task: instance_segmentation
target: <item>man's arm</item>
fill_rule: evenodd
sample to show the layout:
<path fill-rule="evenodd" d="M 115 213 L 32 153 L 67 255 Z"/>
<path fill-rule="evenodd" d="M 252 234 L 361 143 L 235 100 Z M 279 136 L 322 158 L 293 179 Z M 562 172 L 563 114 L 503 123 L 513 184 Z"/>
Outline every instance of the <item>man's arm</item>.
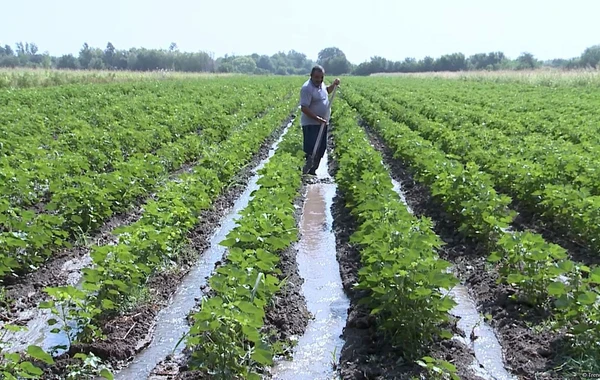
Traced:
<path fill-rule="evenodd" d="M 339 85 L 340 82 L 338 78 L 337 77 L 331 85 L 326 87 L 327 89 L 328 94 L 331 94 L 333 91 L 336 85 Z"/>

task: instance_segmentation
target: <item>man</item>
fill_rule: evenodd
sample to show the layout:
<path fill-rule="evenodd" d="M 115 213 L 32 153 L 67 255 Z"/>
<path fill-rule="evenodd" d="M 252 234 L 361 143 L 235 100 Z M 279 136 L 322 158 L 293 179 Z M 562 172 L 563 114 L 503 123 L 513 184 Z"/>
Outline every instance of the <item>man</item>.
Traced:
<path fill-rule="evenodd" d="M 326 86 L 323 82 L 325 70 L 319 65 L 315 65 L 311 71 L 310 78 L 303 85 L 300 92 L 301 122 L 303 133 L 303 149 L 307 158 L 312 155 L 321 125 L 321 123 L 326 123 L 317 153 L 312 165 L 308 172 L 309 175 L 315 175 L 321 159 L 326 151 L 327 131 L 330 114 L 329 105 L 329 95 L 333 90 L 335 86 L 339 85 L 340 80 L 336 78 L 330 86 Z"/>

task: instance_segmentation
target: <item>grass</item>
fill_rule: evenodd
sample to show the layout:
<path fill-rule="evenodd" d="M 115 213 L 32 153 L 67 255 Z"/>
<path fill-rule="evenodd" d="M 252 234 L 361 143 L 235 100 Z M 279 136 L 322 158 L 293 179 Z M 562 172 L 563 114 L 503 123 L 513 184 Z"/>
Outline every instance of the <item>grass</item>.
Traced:
<path fill-rule="evenodd" d="M 104 83 L 119 82 L 141 80 L 149 80 L 192 79 L 203 79 L 237 75 L 235 74 L 197 73 L 192 73 L 161 71 L 150 71 L 146 72 L 134 71 L 87 70 L 34 69 L 26 68 L 6 69 L 4 68 L 0 70 L 0 89 L 39 87 L 44 87 L 80 83 Z"/>
<path fill-rule="evenodd" d="M 600 87 L 600 69 L 580 70 L 564 70 L 548 68 L 543 69 L 514 71 L 515 70 L 486 71 L 448 72 L 407 73 L 385 73 L 373 74 L 373 76 L 400 76 L 430 78 L 437 78 L 461 80 L 486 81 L 491 82 L 523 82 L 535 85 L 553 86 L 589 86 Z"/>
<path fill-rule="evenodd" d="M 0 89 L 6 89 L 53 86 L 80 83 L 105 83 L 144 80 L 197 79 L 206 79 L 227 76 L 245 75 L 241 74 L 219 73 L 193 73 L 162 71 L 150 71 L 146 72 L 134 71 L 81 70 L 36 69 L 26 68 L 6 69 L 0 68 Z M 396 77 L 401 76 L 423 78 L 433 78 L 481 81 L 503 83 L 519 82 L 553 87 L 560 86 L 583 86 L 600 87 L 600 69 L 580 70 L 564 70 L 548 68 L 543 69 L 515 71 L 511 70 L 497 71 L 440 72 L 416 73 L 378 73 L 371 76 L 389 76 Z"/>

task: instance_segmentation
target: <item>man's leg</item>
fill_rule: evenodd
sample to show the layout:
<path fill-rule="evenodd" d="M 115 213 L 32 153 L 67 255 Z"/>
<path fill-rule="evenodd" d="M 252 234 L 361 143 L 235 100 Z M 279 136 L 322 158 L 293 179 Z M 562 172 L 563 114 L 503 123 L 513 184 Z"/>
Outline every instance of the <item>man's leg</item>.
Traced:
<path fill-rule="evenodd" d="M 317 154 L 313 161 L 313 165 L 310 172 L 309 173 L 314 175 L 320 164 L 320 162 L 326 151 L 327 137 L 328 127 L 327 124 L 324 128 L 323 133 L 320 140 L 319 147 L 317 151 Z M 318 136 L 318 132 L 320 128 L 320 125 L 318 129 L 315 136 L 315 141 Z M 313 148 L 314 150 L 314 146 L 313 144 Z"/>
<path fill-rule="evenodd" d="M 302 125 L 303 137 L 303 150 L 305 153 L 306 159 L 312 152 L 313 147 L 314 149 L 314 141 L 311 142 L 310 135 L 310 130 L 309 126 Z"/>
<path fill-rule="evenodd" d="M 309 165 L 309 158 L 313 153 L 314 148 L 320 126 L 310 125 L 306 125 L 308 126 L 303 126 L 303 136 L 304 140 L 303 145 L 303 149 L 305 153 L 306 161 L 305 165 Z M 311 169 L 308 174 L 314 174 Z M 306 168 L 309 169 L 311 168 Z"/>

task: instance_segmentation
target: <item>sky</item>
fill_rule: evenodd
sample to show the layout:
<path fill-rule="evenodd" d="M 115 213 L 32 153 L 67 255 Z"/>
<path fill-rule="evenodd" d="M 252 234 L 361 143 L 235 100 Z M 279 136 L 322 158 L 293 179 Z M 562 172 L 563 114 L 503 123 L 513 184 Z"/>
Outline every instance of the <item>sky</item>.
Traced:
<path fill-rule="evenodd" d="M 379 55 L 392 60 L 403 60 L 408 57 L 419 59 L 429 56 L 435 58 L 458 51 L 468 55 L 482 52 L 503 51 L 508 57 L 515 58 L 523 52 L 531 52 L 539 59 L 578 57 L 585 48 L 600 43 L 600 31 L 598 20 L 600 13 L 600 0 L 543 1 L 537 0 L 410 0 L 345 0 L 302 1 L 276 0 L 168 0 L 108 0 L 89 2 L 78 0 L 2 0 L 2 17 L 0 23 L 0 44 L 14 45 L 19 41 L 36 43 L 40 51 L 56 56 L 72 53 L 76 56 L 84 43 L 104 49 L 109 41 L 119 50 L 133 47 L 166 48 L 174 41 L 181 51 L 205 51 L 218 56 L 257 53 L 271 55 L 280 51 L 296 50 L 315 60 L 321 48 L 335 46 L 340 48 L 351 62 L 360 63 Z"/>

